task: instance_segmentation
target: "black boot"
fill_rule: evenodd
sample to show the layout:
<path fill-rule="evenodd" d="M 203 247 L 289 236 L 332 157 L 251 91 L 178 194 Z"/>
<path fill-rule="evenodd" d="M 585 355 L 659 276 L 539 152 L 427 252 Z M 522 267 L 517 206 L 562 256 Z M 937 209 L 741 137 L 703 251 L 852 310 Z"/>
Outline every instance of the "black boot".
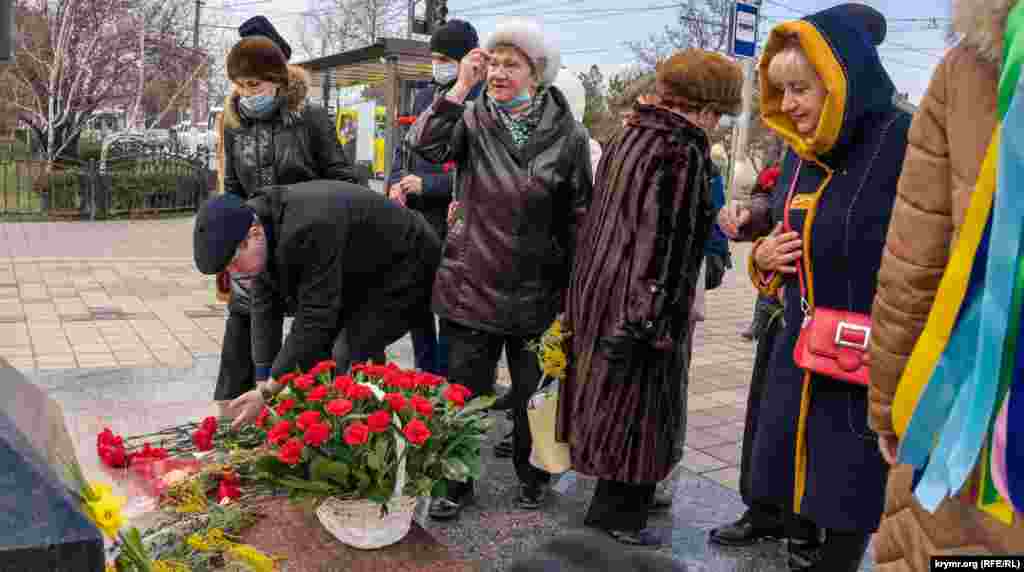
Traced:
<path fill-rule="evenodd" d="M 823 543 L 790 540 L 788 544 L 788 561 L 790 570 L 794 572 L 856 572 L 859 568 L 867 547 L 870 538 L 870 534 L 858 533 L 839 533 L 831 531 L 825 531 Z"/>
<path fill-rule="evenodd" d="M 748 509 L 739 520 L 712 530 L 709 535 L 709 543 L 725 546 L 748 546 L 766 540 L 779 540 L 786 537 L 786 531 L 783 522 L 775 515 L 752 509 Z"/>
<path fill-rule="evenodd" d="M 428 515 L 432 520 L 445 521 L 457 519 L 465 507 L 473 503 L 474 499 L 474 487 L 472 483 L 463 483 L 449 482 L 448 485 L 449 490 L 446 496 L 431 499 L 428 509 Z"/>

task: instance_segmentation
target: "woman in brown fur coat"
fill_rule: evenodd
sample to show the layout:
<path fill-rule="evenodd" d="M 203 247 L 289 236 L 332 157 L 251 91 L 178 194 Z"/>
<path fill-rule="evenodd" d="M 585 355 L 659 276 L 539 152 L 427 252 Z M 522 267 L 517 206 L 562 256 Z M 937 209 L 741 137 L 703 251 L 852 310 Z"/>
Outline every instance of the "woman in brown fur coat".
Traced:
<path fill-rule="evenodd" d="M 1007 16 L 1018 0 L 953 0 L 953 25 L 962 40 L 945 54 L 934 73 L 909 132 L 909 142 L 882 262 L 872 316 L 871 375 L 869 423 L 878 435 L 883 456 L 893 464 L 898 444 L 891 416 L 891 407 L 904 367 L 922 331 L 968 207 L 990 139 L 997 123 L 997 90 Z M 1013 526 L 1006 526 L 980 511 L 959 495 L 945 500 L 934 514 L 925 511 L 912 495 L 912 467 L 898 464 L 890 471 L 883 519 L 873 545 L 879 572 L 927 572 L 930 556 L 954 553 L 985 554 L 1024 554 L 1024 515 L 1015 514 Z"/>
<path fill-rule="evenodd" d="M 558 439 L 570 443 L 573 465 L 577 471 L 600 479 L 585 523 L 605 531 L 623 544 L 658 545 L 659 539 L 644 529 L 657 482 L 665 479 L 682 454 L 691 306 L 713 216 L 710 189 L 710 146 L 707 133 L 725 113 L 736 113 L 743 76 L 738 65 L 721 55 L 694 48 L 678 53 L 658 66 L 655 105 L 637 104 L 623 131 L 610 143 L 601 161 L 596 178 L 593 203 L 584 220 L 578 242 L 567 302 L 567 326 L 572 333 L 573 365 L 560 389 Z"/>

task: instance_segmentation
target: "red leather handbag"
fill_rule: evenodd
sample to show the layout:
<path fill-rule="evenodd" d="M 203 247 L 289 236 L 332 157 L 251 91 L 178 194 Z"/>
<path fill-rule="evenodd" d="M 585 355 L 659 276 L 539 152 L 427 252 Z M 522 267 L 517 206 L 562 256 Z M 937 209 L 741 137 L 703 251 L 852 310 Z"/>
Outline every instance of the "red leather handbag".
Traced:
<path fill-rule="evenodd" d="M 867 386 L 869 382 L 869 367 L 864 361 L 871 333 L 871 319 L 869 315 L 843 310 L 808 305 L 803 268 L 804 263 L 811 264 L 807 254 L 810 249 L 805 247 L 804 255 L 797 265 L 804 318 L 793 355 L 796 365 L 807 371 L 861 386 Z M 789 211 L 802 161 L 794 176 L 785 205 L 784 226 L 787 232 L 792 230 L 789 218 Z"/>

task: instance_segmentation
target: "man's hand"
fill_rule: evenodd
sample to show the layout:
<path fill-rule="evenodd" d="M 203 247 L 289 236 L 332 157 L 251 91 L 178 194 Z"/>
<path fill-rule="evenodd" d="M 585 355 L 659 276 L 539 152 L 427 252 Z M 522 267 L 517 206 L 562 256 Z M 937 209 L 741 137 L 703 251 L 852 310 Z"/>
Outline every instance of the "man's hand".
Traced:
<path fill-rule="evenodd" d="M 228 416 L 234 419 L 231 426 L 232 430 L 236 431 L 246 425 L 254 423 L 265 405 L 263 398 L 258 388 L 243 394 L 230 402 L 226 409 Z"/>
<path fill-rule="evenodd" d="M 405 192 L 402 186 L 401 182 L 400 182 L 393 185 L 389 188 L 388 195 L 390 199 L 404 206 L 406 205 L 406 201 Z"/>
<path fill-rule="evenodd" d="M 880 452 L 884 460 L 890 465 L 896 465 L 898 462 L 898 457 L 899 437 L 894 434 L 887 434 L 885 435 L 879 435 L 878 443 Z"/>
<path fill-rule="evenodd" d="M 406 175 L 398 184 L 406 194 L 411 193 L 421 193 L 423 190 L 423 182 L 421 177 L 414 175 Z"/>
<path fill-rule="evenodd" d="M 736 239 L 739 235 L 739 229 L 749 222 L 751 215 L 750 210 L 742 205 L 739 201 L 730 201 L 730 203 L 723 208 L 719 210 L 718 219 L 718 227 L 731 239 Z"/>

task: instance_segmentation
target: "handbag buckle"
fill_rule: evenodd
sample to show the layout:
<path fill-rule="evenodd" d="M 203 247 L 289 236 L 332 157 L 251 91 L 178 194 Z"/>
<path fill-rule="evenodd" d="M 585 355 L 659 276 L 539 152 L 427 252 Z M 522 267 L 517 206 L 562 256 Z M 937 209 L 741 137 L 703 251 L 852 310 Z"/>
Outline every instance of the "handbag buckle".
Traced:
<path fill-rule="evenodd" d="M 837 327 L 834 343 L 838 346 L 856 349 L 863 351 L 867 351 L 868 347 L 868 343 L 871 331 L 870 327 L 854 324 L 844 321 L 840 321 Z M 854 341 L 850 341 L 844 338 L 844 332 L 854 332 L 863 334 L 863 340 L 859 342 Z"/>

